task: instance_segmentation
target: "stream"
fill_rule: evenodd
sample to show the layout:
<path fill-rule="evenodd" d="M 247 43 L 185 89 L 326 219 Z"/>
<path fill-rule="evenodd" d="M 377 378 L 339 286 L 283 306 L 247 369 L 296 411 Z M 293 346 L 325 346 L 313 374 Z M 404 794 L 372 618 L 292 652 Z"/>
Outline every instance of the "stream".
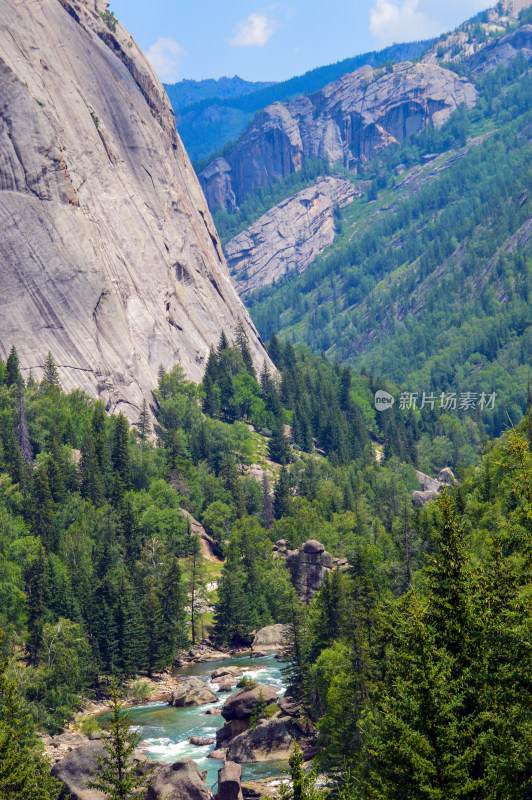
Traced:
<path fill-rule="evenodd" d="M 189 756 L 194 760 L 201 771 L 207 770 L 207 786 L 211 787 L 217 781 L 218 771 L 223 761 L 208 758 L 209 753 L 215 749 L 215 745 L 199 747 L 189 743 L 189 736 L 214 737 L 224 721 L 220 715 L 204 715 L 208 708 L 221 707 L 231 692 L 217 693 L 220 699 L 215 703 L 184 708 L 175 708 L 164 702 L 152 702 L 128 708 L 132 726 L 142 738 L 139 748 L 155 761 L 173 762 Z M 285 690 L 280 663 L 273 655 L 250 660 L 248 653 L 230 659 L 190 665 L 175 670 L 175 675 L 194 676 L 203 680 L 216 691 L 218 686 L 211 681 L 210 676 L 217 667 L 234 665 L 253 668 L 244 674 L 255 680 L 276 687 L 281 696 Z M 285 765 L 278 762 L 242 764 L 242 781 L 279 775 Z M 106 714 L 100 718 L 105 723 Z"/>

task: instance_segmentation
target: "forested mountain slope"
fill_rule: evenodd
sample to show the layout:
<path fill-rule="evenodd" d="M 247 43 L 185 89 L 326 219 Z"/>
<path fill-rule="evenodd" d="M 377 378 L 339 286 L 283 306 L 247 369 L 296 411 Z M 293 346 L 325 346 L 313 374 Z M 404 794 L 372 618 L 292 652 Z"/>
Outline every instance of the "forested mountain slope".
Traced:
<path fill-rule="evenodd" d="M 414 58 L 424 51 L 431 42 L 427 41 L 393 45 L 378 52 L 372 52 L 345 59 L 339 62 L 310 70 L 303 75 L 270 85 L 256 91 L 239 93 L 238 97 L 224 98 L 210 98 L 188 105 L 183 104 L 181 92 L 174 101 L 173 85 L 165 86 L 173 106 L 180 135 L 191 158 L 195 161 L 211 161 L 218 150 L 228 148 L 252 120 L 255 113 L 271 103 L 284 101 L 299 95 L 311 93 L 344 74 L 364 65 L 377 66 Z"/>
<path fill-rule="evenodd" d="M 5 1 L 0 20 L 0 83 L 3 100 L 0 115 L 0 351 L 5 358 L 11 342 L 16 338 L 22 370 L 41 376 L 47 351 L 54 352 L 65 387 L 82 387 L 93 395 L 100 394 L 108 405 L 136 416 L 144 398 L 149 398 L 160 363 L 169 367 L 178 360 L 190 376 L 200 379 L 204 361 L 222 326 L 233 331 L 241 318 L 247 327 L 257 363 L 262 363 L 265 354 L 247 314 L 234 292 L 215 230 L 198 182 L 176 131 L 174 117 L 164 90 L 142 52 L 103 2 L 45 0 L 41 3 Z"/>
<path fill-rule="evenodd" d="M 430 124 L 413 135 L 374 150 L 372 159 L 356 161 L 356 175 L 344 167 L 352 158 L 352 149 L 340 159 L 308 160 L 301 169 L 249 194 L 235 213 L 220 211 L 214 215 L 223 240 L 227 239 L 237 287 L 241 286 L 254 319 L 265 339 L 275 332 L 339 359 L 386 375 L 421 397 L 423 391 L 496 392 L 501 400 L 494 434 L 501 431 L 508 416 L 517 421 L 526 407 L 526 384 L 532 349 L 530 321 L 530 154 L 530 108 L 532 97 L 530 10 L 525 10 L 518 21 L 493 11 L 435 43 L 421 63 L 445 63 L 442 73 L 461 77 L 460 87 L 471 87 L 473 105 L 460 104 L 441 127 Z M 353 202 L 334 209 L 334 243 L 325 247 L 332 215 L 310 221 L 312 212 L 301 205 L 322 174 L 354 182 Z M 305 241 L 305 253 L 315 244 L 319 253 L 312 263 L 268 233 L 271 219 L 291 208 L 294 243 Z M 249 280 L 260 264 L 262 289 L 249 293 Z M 373 74 L 374 88 L 395 77 L 395 73 Z M 323 92 L 329 104 L 340 95 L 331 89 Z M 335 140 L 324 138 L 331 153 Z M 404 91 L 395 98 L 402 104 Z M 259 161 L 251 159 L 251 170 Z"/>

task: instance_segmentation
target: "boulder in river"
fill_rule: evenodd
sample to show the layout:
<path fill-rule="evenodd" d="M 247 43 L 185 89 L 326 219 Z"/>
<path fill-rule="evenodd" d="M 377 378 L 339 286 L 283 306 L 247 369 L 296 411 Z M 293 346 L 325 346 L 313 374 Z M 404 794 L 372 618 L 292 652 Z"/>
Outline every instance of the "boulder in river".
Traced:
<path fill-rule="evenodd" d="M 186 800 L 212 800 L 212 794 L 205 784 L 201 773 L 195 762 L 191 758 L 186 758 L 171 764 L 157 766 L 153 775 L 153 780 L 147 790 L 144 800 Z"/>
<path fill-rule="evenodd" d="M 249 718 L 255 708 L 259 703 L 264 702 L 268 705 L 277 701 L 278 697 L 277 693 L 273 687 L 262 684 L 256 684 L 258 685 L 250 689 L 241 689 L 229 697 L 225 702 L 222 708 L 222 715 L 226 721 Z"/>
<path fill-rule="evenodd" d="M 220 678 L 225 677 L 239 677 L 244 673 L 244 669 L 240 667 L 236 666 L 223 666 L 218 668 L 211 673 L 211 679 L 216 681 Z"/>
<path fill-rule="evenodd" d="M 251 647 L 253 652 L 258 651 L 267 654 L 271 652 L 276 652 L 284 646 L 286 634 L 287 626 L 280 624 L 275 624 L 261 628 L 256 634 Z"/>
<path fill-rule="evenodd" d="M 210 737 L 193 736 L 189 737 L 189 741 L 192 745 L 200 747 L 207 746 L 215 743 L 215 739 Z"/>
<path fill-rule="evenodd" d="M 177 686 L 173 692 L 170 699 L 169 704 L 173 706 L 179 707 L 198 706 L 217 701 L 217 696 L 207 684 L 198 678 L 194 677 L 189 677 Z"/>
<path fill-rule="evenodd" d="M 229 743 L 227 751 L 227 759 L 239 763 L 249 763 L 288 760 L 293 740 L 297 740 L 306 758 L 310 758 L 315 754 L 314 739 L 313 733 L 310 729 L 306 732 L 294 719 L 279 714 L 268 719 L 260 721 L 253 727 L 234 737 Z"/>
<path fill-rule="evenodd" d="M 146 800 L 200 800 L 212 800 L 212 794 L 206 787 L 199 769 L 192 759 L 187 758 L 172 764 L 156 764 L 152 777 L 151 784 L 146 793 Z M 73 750 L 53 766 L 52 773 L 63 785 L 61 800 L 102 800 L 102 792 L 87 788 L 87 783 L 94 778 L 93 771 L 97 766 L 97 758 L 103 751 L 103 741 L 91 741 Z M 137 764 L 138 774 L 145 772 L 155 765 L 136 750 L 133 755 L 133 759 Z"/>

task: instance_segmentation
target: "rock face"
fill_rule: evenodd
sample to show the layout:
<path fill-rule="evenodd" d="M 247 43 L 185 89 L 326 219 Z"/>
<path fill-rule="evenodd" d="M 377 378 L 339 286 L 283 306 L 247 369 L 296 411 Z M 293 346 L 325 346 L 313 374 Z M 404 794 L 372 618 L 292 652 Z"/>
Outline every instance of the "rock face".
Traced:
<path fill-rule="evenodd" d="M 250 192 L 300 169 L 306 158 L 327 158 L 352 170 L 390 144 L 401 141 L 430 123 L 439 128 L 462 102 L 469 108 L 475 103 L 477 93 L 472 84 L 450 71 L 432 64 L 406 62 L 395 66 L 388 72 L 378 72 L 366 66 L 344 76 L 311 95 L 298 98 L 286 105 L 276 103 L 264 109 L 225 157 L 210 164 L 199 176 L 211 209 L 221 206 L 230 210 L 240 203 Z"/>
<path fill-rule="evenodd" d="M 321 543 L 315 540 L 309 540 L 300 546 L 298 550 L 286 550 L 286 563 L 291 573 L 292 582 L 302 602 L 308 602 L 323 584 L 326 574 L 333 570 L 333 561 L 332 557 Z"/>
<path fill-rule="evenodd" d="M 0 357 L 15 343 L 23 371 L 40 378 L 47 351 L 53 352 L 64 389 L 80 388 L 105 399 L 109 410 L 124 410 L 136 421 L 138 408 L 156 384 L 158 367 L 181 363 L 190 379 L 200 379 L 209 346 L 217 340 L 222 328 L 231 333 L 242 318 L 258 365 L 265 354 L 253 325 L 233 289 L 214 226 L 192 168 L 176 132 L 172 110 L 164 90 L 140 49 L 120 23 L 111 31 L 100 15 L 108 8 L 105 0 L 4 0 L 0 24 L 0 278 Z"/>
<path fill-rule="evenodd" d="M 257 631 L 251 646 L 253 651 L 268 652 L 276 652 L 283 648 L 285 641 L 286 626 L 282 624 L 274 624 L 263 628 Z"/>
<path fill-rule="evenodd" d="M 198 706 L 217 701 L 217 696 L 204 682 L 195 677 L 188 678 L 173 691 L 169 704 L 176 707 Z"/>
<path fill-rule="evenodd" d="M 230 271 L 239 295 L 243 297 L 262 286 L 268 285 L 294 270 L 300 274 L 329 245 L 333 242 L 336 235 L 334 213 L 336 207 L 343 208 L 364 191 L 366 184 L 360 184 L 356 187 L 347 180 L 331 177 L 324 177 L 311 187 L 303 190 L 272 208 L 244 231 L 228 242 L 224 249 Z"/>
<path fill-rule="evenodd" d="M 532 25 L 526 24 L 499 39 L 491 45 L 485 47 L 468 59 L 468 64 L 473 71 L 480 74 L 485 74 L 501 65 L 505 67 L 520 53 L 528 62 L 532 61 Z"/>

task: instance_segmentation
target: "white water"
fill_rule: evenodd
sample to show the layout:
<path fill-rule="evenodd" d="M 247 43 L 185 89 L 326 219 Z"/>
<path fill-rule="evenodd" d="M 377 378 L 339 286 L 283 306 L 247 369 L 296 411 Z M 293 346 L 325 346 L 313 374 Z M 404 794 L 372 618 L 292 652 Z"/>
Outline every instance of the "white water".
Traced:
<path fill-rule="evenodd" d="M 231 692 L 218 693 L 218 685 L 210 680 L 211 673 L 220 666 L 236 665 L 242 667 L 253 667 L 245 674 L 253 679 L 276 688 L 281 697 L 285 690 L 281 671 L 281 663 L 272 656 L 250 660 L 249 654 L 221 661 L 197 664 L 177 670 L 177 674 L 197 677 L 203 680 L 217 692 L 219 698 L 215 703 L 185 708 L 174 708 L 162 702 L 139 705 L 128 709 L 133 726 L 141 738 L 140 749 L 153 759 L 170 763 L 186 757 L 193 758 L 201 771 L 207 770 L 207 786 L 211 787 L 216 782 L 218 770 L 222 765 L 222 761 L 206 757 L 215 749 L 215 745 L 200 747 L 190 744 L 189 737 L 198 736 L 215 738 L 216 731 L 223 726 L 224 720 L 220 715 L 205 715 L 205 711 L 209 708 L 222 706 Z M 280 775 L 283 766 L 276 762 L 242 765 L 242 780 Z"/>

